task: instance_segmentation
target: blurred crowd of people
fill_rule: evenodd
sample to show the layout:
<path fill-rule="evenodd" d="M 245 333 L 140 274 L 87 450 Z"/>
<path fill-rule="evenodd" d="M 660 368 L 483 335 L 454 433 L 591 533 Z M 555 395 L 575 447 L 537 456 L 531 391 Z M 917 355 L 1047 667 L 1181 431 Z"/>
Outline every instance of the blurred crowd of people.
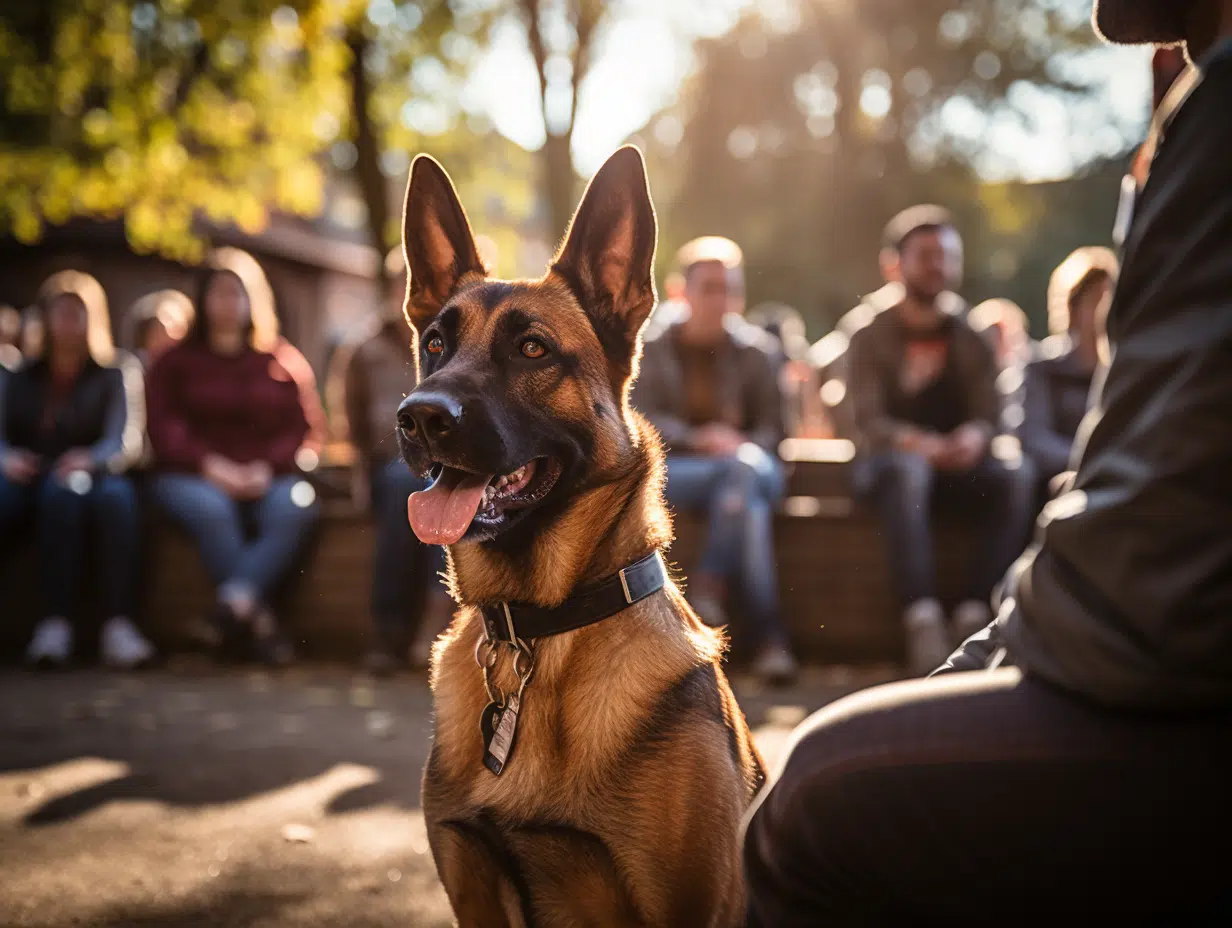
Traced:
<path fill-rule="evenodd" d="M 989 593 L 1023 546 L 1049 486 L 1064 474 L 1100 356 L 1101 322 L 1118 269 L 1107 249 L 1080 248 L 1057 269 L 1047 296 L 1049 337 L 1033 343 L 1023 310 L 1003 299 L 970 308 L 962 298 L 962 239 L 948 211 L 928 204 L 906 210 L 887 224 L 880 265 L 885 285 L 866 297 L 824 338 L 810 346 L 800 313 L 779 303 L 746 309 L 743 255 L 737 242 L 716 235 L 696 239 L 682 248 L 644 337 L 644 357 L 632 401 L 660 431 L 667 448 L 669 504 L 706 526 L 699 562 L 687 565 L 689 598 L 707 623 L 731 626 L 737 647 L 760 677 L 786 681 L 797 671 L 779 598 L 772 523 L 787 482 L 778 447 L 785 437 L 846 439 L 854 447 L 850 489 L 882 519 L 892 577 L 901 605 L 911 668 L 921 673 L 943 661 L 956 641 L 989 623 Z M 72 270 L 51 277 L 28 312 L 0 309 L 0 537 L 34 541 L 43 613 L 26 652 L 31 663 L 61 666 L 72 656 L 82 577 L 92 569 L 103 614 L 101 653 L 106 663 L 132 667 L 156 656 L 135 620 L 145 509 L 161 513 L 191 536 L 218 594 L 207 628 L 220 655 L 285 664 L 295 656 L 273 607 L 320 515 L 312 480 L 327 433 L 325 414 L 309 362 L 279 332 L 272 293 L 258 263 L 244 252 L 221 248 L 199 273 L 194 296 L 168 289 L 143 296 L 124 318 L 124 351 L 114 347 L 106 296 L 96 279 Z M 443 551 L 417 542 L 407 523 L 404 501 L 424 484 L 402 462 L 390 423 L 415 374 L 411 336 L 402 312 L 406 268 L 397 248 L 385 261 L 387 304 L 332 361 L 342 386 L 339 415 L 354 451 L 353 501 L 372 514 L 375 542 L 371 584 L 372 648 L 366 665 L 377 674 L 427 663 L 432 641 L 448 622 L 453 604 L 442 583 Z M 965 510 L 982 531 L 962 603 L 947 617 L 936 590 L 932 526 L 937 507 Z"/>
<path fill-rule="evenodd" d="M 315 490 L 302 475 L 314 467 L 325 435 L 325 420 L 311 367 L 297 349 L 280 336 L 270 294 L 251 291 L 269 287 L 251 255 L 224 250 L 199 274 L 196 300 L 176 291 L 159 291 L 141 299 L 128 315 L 128 348 L 115 348 L 106 295 L 96 279 L 78 271 L 64 271 L 46 280 L 26 317 L 6 312 L 4 369 L 0 376 L 0 538 L 10 547 L 34 544 L 42 613 L 25 655 L 36 666 L 62 666 L 71 660 L 85 574 L 93 574 L 95 597 L 104 618 L 99 645 L 103 662 L 132 668 L 155 659 L 155 649 L 135 622 L 144 538 L 141 508 L 154 507 L 182 526 L 195 542 L 218 593 L 210 627 L 220 653 L 287 663 L 292 650 L 269 606 L 273 591 L 284 581 L 318 515 Z"/>
<path fill-rule="evenodd" d="M 1049 336 L 1036 343 L 1029 336 L 1027 313 L 1010 301 L 997 299 L 970 308 L 961 297 L 964 246 L 951 213 L 936 205 L 920 205 L 903 211 L 888 223 L 879 262 L 885 283 L 839 320 L 832 332 L 810 347 L 799 312 L 776 303 L 745 310 L 743 264 L 737 243 L 718 237 L 699 238 L 682 248 L 664 302 L 647 328 L 644 359 L 632 401 L 659 429 L 668 447 L 668 500 L 677 511 L 696 512 L 707 521 L 707 539 L 700 564 L 689 566 L 689 596 L 701 616 L 725 625 L 724 603 L 732 589 L 743 593 L 743 620 L 755 670 L 771 678 L 791 676 L 795 666 L 777 599 L 770 517 L 783 492 L 783 467 L 776 454 L 782 436 L 843 439 L 852 443 L 851 492 L 876 510 L 882 523 L 893 585 L 901 604 L 911 670 L 923 674 L 945 660 L 958 642 L 989 624 L 992 590 L 1025 546 L 1036 514 L 1065 472 L 1101 357 L 1102 323 L 1119 268 L 1110 249 L 1079 248 L 1055 270 L 1047 296 Z M 947 507 L 979 523 L 980 534 L 961 603 L 947 617 L 937 591 L 932 524 L 937 510 Z"/>

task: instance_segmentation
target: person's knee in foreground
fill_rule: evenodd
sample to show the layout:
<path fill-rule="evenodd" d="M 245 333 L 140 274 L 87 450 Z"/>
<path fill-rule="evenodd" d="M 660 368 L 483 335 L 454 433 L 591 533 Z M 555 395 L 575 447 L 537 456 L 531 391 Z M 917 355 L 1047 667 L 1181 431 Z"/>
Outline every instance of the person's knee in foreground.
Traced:
<path fill-rule="evenodd" d="M 752 925 L 974 923 L 1218 924 L 1232 914 L 1224 854 L 1232 813 L 1226 782 L 1232 774 L 1232 518 L 1224 478 L 1232 458 L 1232 432 L 1208 426 L 1232 419 L 1232 266 L 1227 259 L 1232 230 L 1232 2 L 1152 3 L 1100 0 L 1097 21 L 1112 40 L 1165 42 L 1185 39 L 1199 66 L 1175 84 L 1153 127 L 1151 169 L 1127 223 L 1122 272 L 1106 324 L 1113 349 L 1093 416 L 1084 425 L 1076 472 L 1041 518 L 1039 540 L 1007 576 L 1007 593 L 995 623 L 965 644 L 933 679 L 871 690 L 831 705 L 805 724 L 784 763 L 746 821 L 745 855 Z M 1007 656 L 1014 669 L 986 670 Z"/>
<path fill-rule="evenodd" d="M 885 248 L 903 285 L 901 299 L 887 310 L 870 316 L 863 327 L 853 333 L 848 350 L 849 417 L 854 428 L 857 456 L 853 466 L 854 490 L 877 506 L 888 539 L 890 571 L 902 609 L 911 671 L 918 674 L 934 668 L 954 647 L 937 592 L 930 516 L 936 499 L 958 502 L 982 516 L 984 527 L 962 601 L 952 619 L 960 637 L 988 623 L 986 602 L 996 580 L 1022 549 L 1031 514 L 1018 487 L 1027 481 L 1020 458 L 1007 463 L 991 453 L 1001 410 L 996 359 L 990 345 L 959 314 L 949 311 L 942 299 L 961 279 L 960 240 L 947 211 L 924 205 L 900 213 L 887 225 Z"/>
<path fill-rule="evenodd" d="M 782 620 L 773 547 L 772 520 L 782 489 L 781 465 L 776 455 L 783 433 L 783 411 L 775 364 L 777 347 L 773 338 L 741 318 L 744 291 L 740 248 L 727 239 L 707 237 L 682 247 L 679 260 L 685 279 L 685 309 L 647 334 L 640 375 L 634 387 L 633 404 L 658 428 L 668 449 L 668 502 L 677 509 L 703 515 L 708 521 L 703 559 L 689 577 L 689 600 L 702 618 L 714 626 L 728 623 L 724 604 L 731 589 L 739 588 L 745 596 L 746 636 L 752 647 L 753 672 L 772 680 L 791 679 L 796 668 Z"/>
<path fill-rule="evenodd" d="M 141 390 L 139 367 L 128 358 L 115 363 L 103 290 L 91 276 L 68 271 L 45 282 L 38 302 L 46 333 L 42 356 L 29 358 L 25 365 L 6 379 L 0 401 L 0 533 L 11 534 L 32 517 L 44 619 L 37 624 L 26 652 L 27 662 L 43 667 L 59 667 L 70 661 L 83 576 L 96 574 L 98 600 L 104 615 L 100 645 L 101 660 L 110 667 L 131 668 L 150 662 L 156 651 L 134 624 L 138 515 L 134 490 L 123 473 L 141 453 L 141 425 L 133 399 Z"/>
<path fill-rule="evenodd" d="M 372 512 L 376 534 L 371 600 L 374 643 L 364 664 L 374 674 L 385 674 L 408 665 L 420 670 L 428 665 L 432 643 L 451 620 L 455 605 L 438 576 L 444 568 L 444 548 L 422 544 L 414 535 L 407 518 L 407 498 L 427 485 L 407 469 L 394 438 L 393 425 L 400 400 L 414 387 L 415 359 L 412 348 L 412 335 L 403 315 L 402 303 L 406 287 L 405 263 L 399 247 L 386 258 L 389 300 L 377 331 L 355 346 L 345 367 L 345 402 L 350 440 L 356 452 L 355 470 L 358 501 Z M 424 604 L 416 623 L 416 605 Z"/>
<path fill-rule="evenodd" d="M 246 285 L 234 271 L 211 267 L 202 274 L 196 314 L 183 341 L 163 354 L 151 369 L 147 393 L 150 440 L 156 462 L 151 494 L 162 508 L 194 537 L 218 594 L 214 618 L 220 651 L 226 656 L 245 657 L 252 650 L 267 663 L 285 664 L 294 653 L 271 609 L 269 599 L 288 574 L 320 515 L 314 488 L 299 474 L 299 461 L 315 457 L 319 428 L 314 382 L 304 357 L 283 342 L 269 352 L 255 346 L 253 310 Z"/>

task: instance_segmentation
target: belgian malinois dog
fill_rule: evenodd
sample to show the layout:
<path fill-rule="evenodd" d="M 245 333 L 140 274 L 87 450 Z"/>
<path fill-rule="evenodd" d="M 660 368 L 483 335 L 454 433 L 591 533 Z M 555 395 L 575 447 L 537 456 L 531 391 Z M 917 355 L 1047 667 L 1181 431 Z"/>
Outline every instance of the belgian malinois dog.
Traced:
<path fill-rule="evenodd" d="M 488 278 L 451 180 L 438 162 L 421 155 L 412 166 L 404 214 L 404 246 L 409 272 L 406 312 L 416 336 L 419 380 L 398 413 L 399 441 L 409 466 L 434 481 L 408 501 L 408 518 L 421 541 L 448 546 L 448 581 L 461 609 L 434 648 L 431 679 L 435 702 L 435 735 L 422 789 L 431 852 L 460 926 L 726 926 L 742 923 L 745 903 L 738 833 L 740 819 L 764 779 L 763 766 L 720 665 L 724 639 L 699 621 L 661 564 L 673 531 L 663 498 L 664 462 L 658 435 L 627 401 L 641 352 L 640 333 L 657 301 L 652 276 L 657 230 L 642 157 L 630 146 L 614 154 L 592 180 L 549 272 L 539 280 L 500 281 Z"/>

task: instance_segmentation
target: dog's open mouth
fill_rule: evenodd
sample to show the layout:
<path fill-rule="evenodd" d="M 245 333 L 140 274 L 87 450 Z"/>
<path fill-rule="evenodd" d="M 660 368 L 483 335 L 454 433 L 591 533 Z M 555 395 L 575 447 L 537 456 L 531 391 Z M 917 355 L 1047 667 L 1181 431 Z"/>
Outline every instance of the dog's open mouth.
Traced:
<path fill-rule="evenodd" d="M 561 472 L 561 464 L 553 458 L 535 458 L 509 474 L 477 474 L 439 463 L 432 466 L 433 483 L 425 490 L 411 495 L 408 504 L 408 515 L 415 534 L 424 544 L 451 545 L 461 541 L 474 524 L 496 530 L 509 520 L 510 514 L 531 508 L 543 500 L 556 484 Z"/>

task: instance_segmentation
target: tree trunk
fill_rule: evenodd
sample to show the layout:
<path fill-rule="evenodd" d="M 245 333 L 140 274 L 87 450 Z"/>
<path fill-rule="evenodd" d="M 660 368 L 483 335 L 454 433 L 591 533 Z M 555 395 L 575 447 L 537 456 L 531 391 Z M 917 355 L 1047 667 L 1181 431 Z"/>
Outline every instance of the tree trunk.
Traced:
<path fill-rule="evenodd" d="M 348 32 L 347 40 L 352 54 L 350 69 L 352 106 L 357 157 L 351 173 L 358 185 L 367 209 L 367 221 L 369 241 L 382 259 L 377 272 L 378 284 L 384 298 L 388 281 L 383 271 L 383 260 L 387 247 L 386 235 L 390 217 L 388 185 L 380 164 L 380 146 L 370 112 L 371 87 L 364 65 L 370 43 L 358 25 Z"/>
<path fill-rule="evenodd" d="M 543 190 L 546 196 L 548 208 L 548 235 L 558 241 L 564 236 L 572 216 L 575 205 L 574 174 L 570 152 L 572 131 L 562 135 L 548 134 L 539 156 L 543 177 Z"/>

